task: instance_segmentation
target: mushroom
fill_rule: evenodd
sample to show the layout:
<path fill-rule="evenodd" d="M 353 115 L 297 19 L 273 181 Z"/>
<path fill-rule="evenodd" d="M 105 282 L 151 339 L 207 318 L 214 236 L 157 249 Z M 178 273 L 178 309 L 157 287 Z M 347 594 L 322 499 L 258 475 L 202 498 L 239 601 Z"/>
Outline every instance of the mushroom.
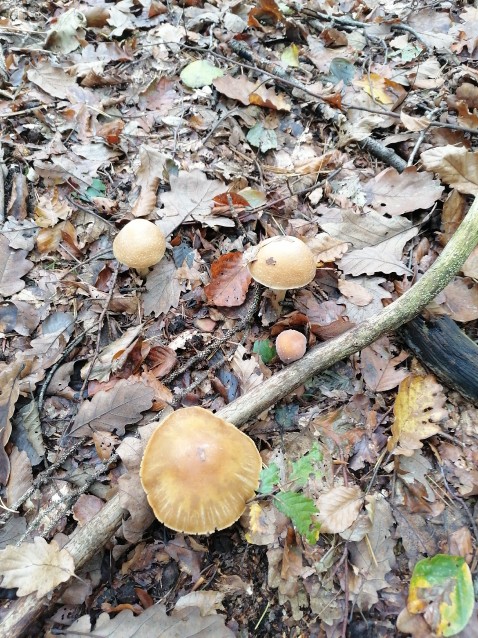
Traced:
<path fill-rule="evenodd" d="M 283 300 L 288 289 L 302 288 L 314 279 L 316 271 L 316 258 L 308 246 L 297 237 L 284 235 L 286 236 L 276 236 L 263 241 L 257 246 L 252 259 L 248 264 L 248 270 L 253 279 L 259 283 L 272 289 L 278 302 Z"/>
<path fill-rule="evenodd" d="M 301 332 L 291 329 L 287 329 L 280 333 L 277 338 L 275 344 L 277 353 L 281 361 L 286 364 L 291 363 L 301 358 L 305 354 L 307 345 L 307 339 Z"/>
<path fill-rule="evenodd" d="M 240 517 L 258 487 L 262 461 L 254 442 L 244 433 L 208 410 L 198 407 L 190 407 L 177 410 L 164 420 L 153 433 L 145 449 L 140 470 L 141 481 L 149 503 L 157 519 L 171 529 L 191 534 L 207 534 L 230 526 Z"/>
<path fill-rule="evenodd" d="M 117 260 L 131 268 L 135 268 L 142 271 L 159 262 L 164 255 L 166 247 L 166 240 L 164 234 L 158 226 L 148 220 L 142 219 L 134 219 L 126 224 L 119 232 L 116 236 L 113 242 L 113 252 Z"/>

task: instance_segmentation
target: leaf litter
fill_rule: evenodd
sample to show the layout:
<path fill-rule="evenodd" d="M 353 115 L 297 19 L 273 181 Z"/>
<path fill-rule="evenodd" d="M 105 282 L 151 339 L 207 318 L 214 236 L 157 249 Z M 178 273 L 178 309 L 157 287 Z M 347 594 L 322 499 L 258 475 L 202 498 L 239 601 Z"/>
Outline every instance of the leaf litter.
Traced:
<path fill-rule="evenodd" d="M 468 60 L 477 54 L 476 9 L 419 4 L 411 14 L 404 4 L 277 3 L 273 0 L 216 3 L 128 1 L 116 3 L 65 3 L 47 10 L 39 3 L 7 4 L 2 21 L 0 68 L 0 190 L 0 331 L 2 335 L 0 406 L 0 518 L 2 619 L 8 612 L 8 598 L 49 595 L 59 584 L 69 582 L 59 601 L 46 610 L 43 629 L 47 634 L 149 636 L 160 623 L 166 635 L 352 636 L 352 627 L 366 635 L 392 636 L 400 629 L 418 638 L 440 625 L 439 597 L 422 613 L 410 613 L 406 600 L 415 564 L 438 553 L 462 557 L 475 573 L 477 532 L 473 517 L 478 493 L 476 408 L 422 368 L 394 334 L 383 337 L 356 355 L 308 381 L 245 427 L 260 449 L 265 466 L 259 494 L 234 527 L 200 539 L 174 533 L 155 522 L 137 475 L 143 450 L 155 423 L 174 407 L 198 405 L 217 411 L 282 369 L 273 345 L 278 334 L 289 327 L 304 332 L 309 348 L 365 321 L 406 291 L 436 259 L 464 217 L 468 196 L 477 194 L 478 77 Z M 254 288 L 242 255 L 263 239 L 286 233 L 302 239 L 312 250 L 319 266 L 315 280 L 277 305 L 272 293 Z M 168 237 L 167 257 L 146 273 L 115 264 L 111 250 L 115 233 L 136 216 L 155 222 Z M 475 340 L 478 312 L 476 249 L 462 270 L 426 310 L 428 320 L 448 314 Z M 64 546 L 76 530 L 98 515 L 117 493 L 126 514 L 121 526 L 93 560 L 79 570 Z M 473 635 L 478 620 L 473 615 L 460 635 Z M 109 579 L 102 578 L 101 561 L 109 566 Z"/>

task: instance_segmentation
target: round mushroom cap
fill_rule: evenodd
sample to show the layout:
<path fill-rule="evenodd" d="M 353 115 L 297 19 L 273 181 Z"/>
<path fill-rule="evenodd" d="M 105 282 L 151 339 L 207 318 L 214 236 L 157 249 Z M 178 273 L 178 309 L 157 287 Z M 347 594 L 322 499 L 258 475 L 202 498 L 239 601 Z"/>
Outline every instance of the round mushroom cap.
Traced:
<path fill-rule="evenodd" d="M 150 505 L 157 519 L 171 529 L 191 534 L 208 534 L 232 525 L 241 515 L 245 509 L 247 501 L 253 497 L 258 486 L 262 462 L 258 451 L 253 441 L 234 426 L 207 410 L 199 407 L 190 407 L 177 410 L 164 420 L 153 433 L 146 447 L 140 469 L 140 477 Z"/>
<path fill-rule="evenodd" d="M 308 246 L 298 238 L 291 236 L 276 236 L 262 242 L 258 245 L 254 260 L 248 264 L 249 271 L 254 280 L 272 289 L 281 290 L 300 288 L 308 284 L 314 279 L 316 271 L 316 258 Z"/>
<path fill-rule="evenodd" d="M 283 331 L 277 336 L 275 345 L 277 353 L 281 361 L 286 364 L 291 363 L 301 358 L 305 354 L 307 346 L 307 340 L 304 334 L 296 330 L 289 329 Z"/>
<path fill-rule="evenodd" d="M 113 242 L 113 252 L 117 260 L 131 268 L 144 269 L 157 263 L 161 260 L 164 255 L 166 247 L 166 242 L 164 234 L 158 226 L 148 220 L 140 219 L 134 219 L 126 224 L 119 232 L 116 236 Z"/>

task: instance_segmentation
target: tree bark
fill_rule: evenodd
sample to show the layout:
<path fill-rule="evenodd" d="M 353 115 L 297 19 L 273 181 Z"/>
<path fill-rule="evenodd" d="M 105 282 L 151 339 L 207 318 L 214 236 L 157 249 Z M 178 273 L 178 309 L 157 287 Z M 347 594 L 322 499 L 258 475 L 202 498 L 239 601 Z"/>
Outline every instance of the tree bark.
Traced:
<path fill-rule="evenodd" d="M 478 242 L 478 197 L 473 203 L 464 220 L 431 268 L 402 296 L 374 316 L 336 338 L 315 347 L 300 360 L 288 366 L 254 389 L 224 408 L 218 413 L 221 417 L 238 426 L 258 415 L 295 389 L 312 376 L 321 372 L 342 359 L 362 349 L 375 341 L 382 335 L 395 330 L 421 312 L 438 293 L 442 291 L 460 269 Z M 114 533 L 124 516 L 117 494 L 96 516 L 83 527 L 77 530 L 65 547 L 72 555 L 77 569 L 93 556 Z M 10 610 L 2 620 L 2 635 L 14 638 L 28 635 L 28 628 L 47 610 L 50 603 L 59 597 L 57 593 L 52 600 L 38 599 L 33 594 L 14 601 Z"/>

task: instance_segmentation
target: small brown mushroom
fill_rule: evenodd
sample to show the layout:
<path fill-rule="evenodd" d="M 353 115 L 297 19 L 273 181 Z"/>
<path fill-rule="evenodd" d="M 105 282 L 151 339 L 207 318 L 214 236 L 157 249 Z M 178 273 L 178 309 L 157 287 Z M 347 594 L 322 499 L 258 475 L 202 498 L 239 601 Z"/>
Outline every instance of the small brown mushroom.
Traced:
<path fill-rule="evenodd" d="M 131 268 L 144 270 L 160 261 L 164 255 L 166 247 L 166 240 L 164 234 L 158 226 L 148 220 L 140 219 L 134 219 L 126 224 L 119 232 L 116 236 L 113 242 L 113 252 L 117 260 Z"/>
<path fill-rule="evenodd" d="M 248 264 L 249 272 L 255 281 L 274 290 L 278 301 L 282 301 L 288 289 L 302 288 L 314 279 L 316 271 L 316 258 L 308 246 L 298 238 L 286 235 L 273 237 L 262 242 L 257 246 L 253 258 Z"/>
<path fill-rule="evenodd" d="M 306 351 L 307 345 L 307 339 L 301 332 L 291 329 L 287 329 L 280 333 L 277 338 L 275 343 L 277 354 L 283 363 L 288 364 L 302 358 Z"/>
<path fill-rule="evenodd" d="M 232 525 L 241 515 L 258 487 L 262 461 L 254 442 L 234 426 L 205 409 L 198 407 L 190 407 L 177 410 L 164 420 L 153 433 L 146 447 L 140 468 L 140 477 L 150 505 L 159 521 L 174 530 L 191 534 L 208 534 Z"/>

